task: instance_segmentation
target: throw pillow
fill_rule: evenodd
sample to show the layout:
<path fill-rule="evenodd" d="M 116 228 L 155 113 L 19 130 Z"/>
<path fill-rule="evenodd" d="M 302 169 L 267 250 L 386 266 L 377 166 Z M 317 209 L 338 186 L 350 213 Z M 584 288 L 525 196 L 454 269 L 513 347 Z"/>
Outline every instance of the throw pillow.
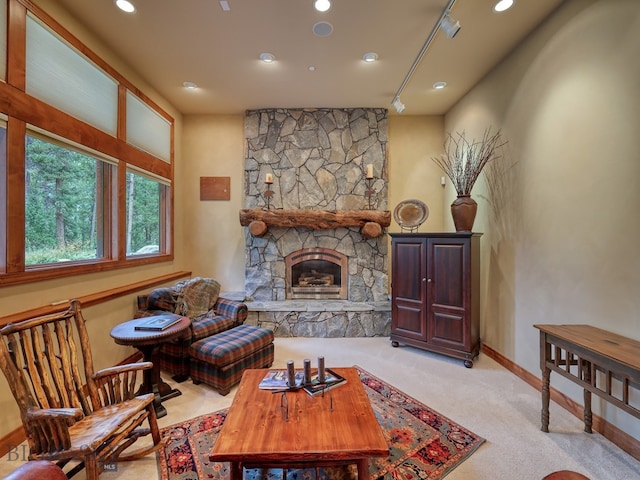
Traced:
<path fill-rule="evenodd" d="M 186 316 L 193 319 L 207 313 L 215 304 L 219 296 L 220 290 L 220 284 L 215 279 L 197 277 L 180 283 L 175 286 L 179 293 L 177 301 L 176 313 Z"/>

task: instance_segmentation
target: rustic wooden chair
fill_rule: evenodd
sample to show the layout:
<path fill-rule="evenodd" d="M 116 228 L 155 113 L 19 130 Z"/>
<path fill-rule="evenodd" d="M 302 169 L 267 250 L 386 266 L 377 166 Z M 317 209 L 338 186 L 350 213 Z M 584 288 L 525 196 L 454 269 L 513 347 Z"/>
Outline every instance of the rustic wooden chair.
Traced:
<path fill-rule="evenodd" d="M 162 445 L 153 403 L 153 393 L 135 396 L 137 372 L 152 367 L 151 361 L 117 366 L 94 372 L 88 334 L 78 300 L 72 300 L 66 311 L 29 319 L 13 324 L 9 324 L 0 329 L 0 365 L 19 407 L 30 450 L 29 460 L 54 460 L 61 468 L 74 459 L 67 474 L 70 477 L 85 467 L 87 480 L 96 480 L 103 470 L 104 464 L 138 458 L 158 450 Z M 135 451 L 124 451 L 141 436 L 151 433 L 153 441 Z M 148 421 L 148 428 L 143 428 L 144 421 Z"/>

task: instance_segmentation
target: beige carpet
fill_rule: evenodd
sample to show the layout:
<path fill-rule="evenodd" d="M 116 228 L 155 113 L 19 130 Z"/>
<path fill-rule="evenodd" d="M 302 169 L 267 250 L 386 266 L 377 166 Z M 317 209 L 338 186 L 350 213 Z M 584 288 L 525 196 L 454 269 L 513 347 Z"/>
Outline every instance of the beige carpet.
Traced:
<path fill-rule="evenodd" d="M 485 438 L 486 442 L 469 458 L 447 476 L 447 480 L 539 480 L 552 471 L 565 469 L 577 471 L 594 480 L 637 480 L 640 476 L 640 463 L 598 434 L 585 434 L 581 421 L 552 402 L 551 411 L 550 434 L 540 432 L 540 396 L 538 392 L 484 355 L 480 356 L 472 369 L 465 368 L 460 361 L 408 347 L 392 348 L 388 338 L 350 338 L 330 339 L 276 338 L 276 368 L 284 368 L 289 358 L 302 365 L 302 359 L 324 355 L 328 366 L 350 366 L 356 364 L 432 408 Z M 169 415 L 159 420 L 162 427 L 229 406 L 236 390 L 224 398 L 204 385 L 197 386 L 188 381 L 178 385 L 184 394 L 165 403 Z M 149 480 L 159 478 L 155 455 L 141 460 L 120 464 L 117 472 L 104 472 L 101 480 L 140 479 Z M 0 475 L 4 476 L 18 465 L 4 456 L 0 461 Z"/>

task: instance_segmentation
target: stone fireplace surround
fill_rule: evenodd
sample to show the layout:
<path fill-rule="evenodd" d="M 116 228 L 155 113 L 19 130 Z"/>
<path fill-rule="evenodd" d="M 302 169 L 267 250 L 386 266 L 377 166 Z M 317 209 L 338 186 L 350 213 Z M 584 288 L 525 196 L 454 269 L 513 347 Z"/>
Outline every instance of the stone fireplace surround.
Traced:
<path fill-rule="evenodd" d="M 340 337 L 347 336 L 387 336 L 390 332 L 390 307 L 388 289 L 386 233 L 376 238 L 364 238 L 357 228 L 316 229 L 305 227 L 270 227 L 263 236 L 254 236 L 246 229 L 245 301 L 250 308 L 247 323 L 271 328 L 278 336 Z M 367 164 L 373 165 L 376 209 L 387 209 L 387 170 L 386 165 L 387 109 L 270 109 L 247 112 L 245 119 L 245 209 L 265 208 L 265 180 L 268 173 L 273 177 L 271 205 L 274 209 L 345 210 L 361 210 L 367 207 L 365 174 Z M 347 300 L 287 299 L 287 268 L 285 258 L 293 252 L 304 249 L 322 249 L 346 256 L 347 273 L 346 278 Z"/>

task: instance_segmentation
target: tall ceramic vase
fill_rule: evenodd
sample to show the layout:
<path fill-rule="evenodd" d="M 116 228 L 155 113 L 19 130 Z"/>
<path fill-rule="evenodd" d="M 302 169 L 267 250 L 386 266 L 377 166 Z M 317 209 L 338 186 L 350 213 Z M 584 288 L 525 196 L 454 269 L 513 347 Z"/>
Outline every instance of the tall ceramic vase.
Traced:
<path fill-rule="evenodd" d="M 451 204 L 451 211 L 456 231 L 458 232 L 467 231 L 472 231 L 472 229 L 477 211 L 477 205 L 476 201 L 472 199 L 470 195 L 458 195 L 457 199 Z"/>

